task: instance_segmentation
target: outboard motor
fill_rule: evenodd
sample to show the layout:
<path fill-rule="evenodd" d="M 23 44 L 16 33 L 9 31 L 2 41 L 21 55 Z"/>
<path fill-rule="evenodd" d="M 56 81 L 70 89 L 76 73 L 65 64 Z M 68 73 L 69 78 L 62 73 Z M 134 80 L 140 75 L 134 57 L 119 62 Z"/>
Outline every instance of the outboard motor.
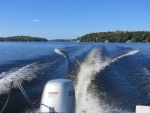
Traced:
<path fill-rule="evenodd" d="M 47 113 L 75 113 L 75 109 L 76 105 L 75 100 L 75 94 L 74 87 L 71 80 L 65 79 L 55 79 L 57 80 L 52 80 L 46 83 L 45 87 L 43 91 L 40 107 L 40 113 L 46 112 Z"/>

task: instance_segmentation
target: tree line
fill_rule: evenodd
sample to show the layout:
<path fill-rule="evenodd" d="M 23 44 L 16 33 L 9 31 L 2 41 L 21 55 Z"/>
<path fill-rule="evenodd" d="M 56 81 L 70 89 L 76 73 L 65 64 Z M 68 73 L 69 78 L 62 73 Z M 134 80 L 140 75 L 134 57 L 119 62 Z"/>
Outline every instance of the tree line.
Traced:
<path fill-rule="evenodd" d="M 94 33 L 90 33 L 78 38 L 80 41 L 81 42 L 150 42 L 150 31 L 129 31 L 131 32 L 127 31 L 118 31 L 118 30 L 114 32 L 102 32 Z"/>
<path fill-rule="evenodd" d="M 45 38 L 36 37 L 26 36 L 11 36 L 13 37 L 9 37 L 3 38 L 5 37 L 0 37 L 0 41 L 49 41 Z"/>

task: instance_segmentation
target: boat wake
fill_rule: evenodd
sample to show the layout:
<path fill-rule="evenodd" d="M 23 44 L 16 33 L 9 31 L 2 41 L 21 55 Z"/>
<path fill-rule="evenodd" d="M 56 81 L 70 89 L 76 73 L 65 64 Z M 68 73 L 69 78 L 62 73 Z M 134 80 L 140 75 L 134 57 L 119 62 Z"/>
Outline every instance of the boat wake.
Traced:
<path fill-rule="evenodd" d="M 98 68 L 100 71 L 100 67 L 102 70 L 103 66 L 102 68 L 103 65 L 100 66 L 100 65 L 102 60 L 100 60 L 99 55 L 100 53 L 98 49 L 93 49 L 82 64 L 80 66 L 80 70 L 79 72 L 77 81 L 76 86 L 76 97 L 77 107 L 76 109 L 77 113 L 83 113 L 81 112 L 86 111 L 86 113 L 101 113 L 102 111 L 102 109 L 98 106 L 100 106 L 99 103 L 98 98 L 94 98 L 92 94 L 94 93 L 89 93 L 88 88 L 90 85 L 91 81 L 94 77 L 98 71 Z"/>
<path fill-rule="evenodd" d="M 16 81 L 20 84 L 21 84 L 26 81 L 30 81 L 36 78 L 37 78 L 37 76 L 43 72 L 43 70 L 53 65 L 55 65 L 55 64 L 58 60 L 48 63 L 45 63 L 41 64 L 37 62 L 32 63 L 20 68 L 13 68 L 6 72 L 2 72 L 0 75 L 0 95 L 4 93 L 8 93 L 9 89 L 9 88 L 11 81 Z M 15 88 L 18 86 L 15 84 L 12 86 Z"/>
<path fill-rule="evenodd" d="M 62 56 L 66 58 L 66 57 L 65 53 L 60 49 L 56 48 L 55 47 L 54 52 L 60 55 L 64 55 Z"/>
<path fill-rule="evenodd" d="M 138 50 L 132 50 L 128 52 L 119 56 L 115 58 L 110 61 L 112 63 L 124 57 L 136 54 L 140 51 Z"/>
<path fill-rule="evenodd" d="M 94 80 L 97 73 L 98 73 L 106 67 L 118 60 L 124 57 L 128 56 L 133 55 L 139 52 L 139 50 L 133 50 L 119 56 L 113 59 L 107 59 L 103 60 L 101 56 L 101 52 L 99 49 L 95 48 L 93 48 L 87 56 L 83 63 L 80 64 L 80 68 L 79 73 L 77 77 L 75 88 L 76 88 L 76 100 L 77 104 L 76 111 L 77 113 L 81 113 L 85 111 L 87 112 L 85 113 L 112 113 L 112 111 L 116 113 L 117 111 L 121 111 L 118 113 L 127 113 L 127 111 L 125 111 L 118 109 L 115 108 L 110 110 L 110 106 L 106 105 L 105 106 L 101 100 L 99 100 L 98 95 L 94 94 L 96 93 L 95 89 L 96 90 L 95 86 L 91 88 L 90 89 L 92 80 Z M 107 111 L 106 109 L 107 107 Z"/>

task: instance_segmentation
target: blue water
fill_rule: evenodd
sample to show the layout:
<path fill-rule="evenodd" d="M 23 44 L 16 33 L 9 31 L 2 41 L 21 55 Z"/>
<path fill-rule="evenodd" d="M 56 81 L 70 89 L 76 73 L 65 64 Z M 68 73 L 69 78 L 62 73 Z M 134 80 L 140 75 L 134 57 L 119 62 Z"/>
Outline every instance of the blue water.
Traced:
<path fill-rule="evenodd" d="M 1 42 L 0 45 L 0 109 L 4 104 L 7 98 L 10 82 L 13 80 L 19 82 L 25 89 L 35 107 L 39 109 L 40 100 L 44 86 L 46 82 L 53 79 L 62 78 L 67 78 L 72 80 L 76 89 L 77 113 L 82 113 L 83 110 L 87 110 L 87 113 L 135 113 L 135 105 L 150 105 L 150 43 L 69 43 L 35 42 Z M 9 103 L 4 113 L 31 113 L 32 110 L 19 90 L 14 84 Z"/>

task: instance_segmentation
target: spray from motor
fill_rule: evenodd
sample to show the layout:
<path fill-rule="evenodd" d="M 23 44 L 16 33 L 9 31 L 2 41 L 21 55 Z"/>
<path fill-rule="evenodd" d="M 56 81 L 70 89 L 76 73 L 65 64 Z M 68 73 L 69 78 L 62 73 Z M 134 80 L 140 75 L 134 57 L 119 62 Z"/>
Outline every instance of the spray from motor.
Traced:
<path fill-rule="evenodd" d="M 100 51 L 98 49 L 94 48 L 95 49 L 92 49 L 85 60 L 80 66 L 80 70 L 78 76 L 76 87 L 76 97 L 77 107 L 76 109 L 77 113 L 81 113 L 85 111 L 87 112 L 85 113 L 101 113 L 102 111 L 99 104 L 98 98 L 94 97 L 93 93 L 89 93 L 88 89 L 91 83 L 91 79 L 92 80 L 94 75 L 97 73 L 97 69 L 101 63 L 99 62 L 103 61 L 99 59 L 100 57 Z"/>

